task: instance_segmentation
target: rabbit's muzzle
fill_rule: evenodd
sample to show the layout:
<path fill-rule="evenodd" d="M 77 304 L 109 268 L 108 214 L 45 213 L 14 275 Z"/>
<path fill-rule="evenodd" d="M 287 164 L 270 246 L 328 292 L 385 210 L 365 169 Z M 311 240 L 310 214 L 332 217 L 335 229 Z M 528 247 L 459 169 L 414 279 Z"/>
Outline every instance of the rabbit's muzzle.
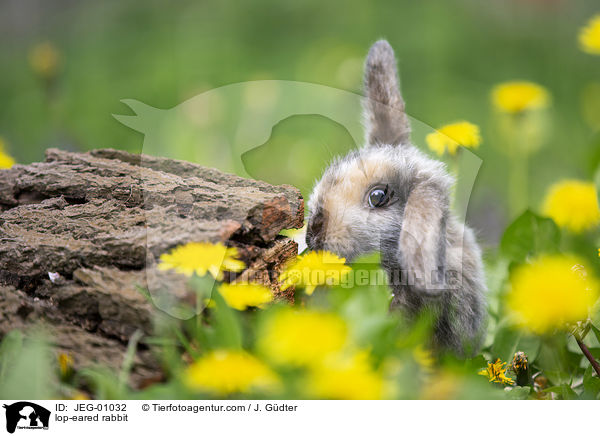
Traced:
<path fill-rule="evenodd" d="M 306 241 L 307 245 L 310 250 L 321 250 L 324 248 L 324 244 L 326 235 L 326 218 L 324 212 L 321 210 L 317 210 L 309 219 L 307 226 L 306 235 Z"/>
<path fill-rule="evenodd" d="M 354 232 L 352 238 L 347 237 L 349 229 L 346 222 L 333 219 L 326 211 L 321 209 L 313 213 L 310 217 L 307 225 L 306 236 L 306 242 L 310 251 L 318 251 L 322 250 L 331 252 L 349 261 L 364 252 L 364 250 L 369 248 L 373 245 L 360 236 L 360 232 Z"/>

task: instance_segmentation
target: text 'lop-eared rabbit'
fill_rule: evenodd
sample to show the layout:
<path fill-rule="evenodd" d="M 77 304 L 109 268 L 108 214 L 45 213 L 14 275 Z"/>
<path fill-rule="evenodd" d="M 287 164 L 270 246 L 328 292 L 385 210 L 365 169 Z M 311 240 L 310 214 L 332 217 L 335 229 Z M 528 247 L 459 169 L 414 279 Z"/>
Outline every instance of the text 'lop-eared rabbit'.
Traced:
<path fill-rule="evenodd" d="M 309 201 L 310 214 L 306 236 L 308 247 L 313 250 L 328 250 L 350 260 L 362 254 L 380 251 L 383 268 L 387 271 L 394 296 L 392 307 L 401 308 L 411 317 L 426 309 L 435 315 L 433 346 L 438 350 L 449 350 L 462 354 L 477 351 L 485 323 L 485 284 L 481 253 L 472 231 L 458 220 L 450 210 L 450 192 L 454 180 L 447 172 L 443 163 L 429 158 L 410 143 L 410 128 L 404 102 L 399 91 L 394 52 L 387 41 L 380 40 L 371 47 L 365 65 L 365 93 L 364 112 L 367 129 L 365 146 L 332 163 L 315 186 Z"/>

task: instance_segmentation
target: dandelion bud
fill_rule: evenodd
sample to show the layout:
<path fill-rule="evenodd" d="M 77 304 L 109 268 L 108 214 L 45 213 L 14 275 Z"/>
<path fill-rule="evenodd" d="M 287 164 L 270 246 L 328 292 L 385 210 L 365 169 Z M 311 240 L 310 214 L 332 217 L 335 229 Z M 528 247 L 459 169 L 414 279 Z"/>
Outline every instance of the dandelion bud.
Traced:
<path fill-rule="evenodd" d="M 512 368 L 516 375 L 516 382 L 518 386 L 526 386 L 530 384 L 530 376 L 528 360 L 527 356 L 523 351 L 519 351 L 514 354 L 512 362 Z"/>

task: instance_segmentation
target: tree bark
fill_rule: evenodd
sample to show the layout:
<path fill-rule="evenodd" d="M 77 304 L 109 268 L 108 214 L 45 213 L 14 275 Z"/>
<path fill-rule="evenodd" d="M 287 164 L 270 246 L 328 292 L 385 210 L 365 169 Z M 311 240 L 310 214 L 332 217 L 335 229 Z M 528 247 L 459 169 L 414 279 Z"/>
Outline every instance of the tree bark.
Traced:
<path fill-rule="evenodd" d="M 237 248 L 247 268 L 240 277 L 261 281 L 270 287 L 277 298 L 293 299 L 291 291 L 281 292 L 276 279 L 284 264 L 297 254 L 297 243 L 279 234 L 282 229 L 299 228 L 303 225 L 304 209 L 302 197 L 297 189 L 290 186 L 277 186 L 232 175 L 191 163 L 112 150 L 98 150 L 87 153 L 75 153 L 49 149 L 45 162 L 23 165 L 0 171 L 0 336 L 15 328 L 25 329 L 40 323 L 46 325 L 57 348 L 73 356 L 76 368 L 99 362 L 116 369 L 120 367 L 127 341 L 138 328 L 146 335 L 152 334 L 153 319 L 162 312 L 139 289 L 160 289 L 176 303 L 192 305 L 196 297 L 185 277 L 175 273 L 159 271 L 156 266 L 160 255 L 181 244 L 194 241 L 220 242 Z M 142 339 L 133 367 L 133 383 L 139 384 L 160 374 L 159 366 Z"/>

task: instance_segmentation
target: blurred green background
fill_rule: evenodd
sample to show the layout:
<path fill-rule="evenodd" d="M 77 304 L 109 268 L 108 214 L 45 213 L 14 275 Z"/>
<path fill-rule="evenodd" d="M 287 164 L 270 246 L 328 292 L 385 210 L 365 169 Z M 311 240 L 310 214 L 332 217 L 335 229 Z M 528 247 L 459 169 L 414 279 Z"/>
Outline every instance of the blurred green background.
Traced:
<path fill-rule="evenodd" d="M 536 210 L 548 185 L 564 177 L 589 179 L 600 158 L 600 141 L 596 133 L 600 125 L 600 59 L 581 52 L 577 46 L 577 32 L 594 13 L 600 12 L 598 0 L 445 0 L 370 2 L 276 1 L 229 2 L 106 0 L 102 2 L 65 0 L 0 0 L 0 136 L 18 163 L 42 160 L 45 149 L 52 146 L 75 150 L 109 147 L 141 152 L 144 136 L 116 121 L 111 114 L 132 114 L 121 99 L 136 99 L 159 109 L 169 109 L 201 93 L 223 85 L 252 80 L 271 79 L 310 82 L 360 93 L 363 59 L 371 43 L 382 37 L 389 39 L 399 58 L 402 87 L 409 115 L 433 128 L 462 118 L 481 126 L 483 143 L 475 152 L 483 161 L 469 207 L 469 220 L 487 246 L 494 246 L 509 219 L 507 211 L 508 161 L 494 132 L 490 93 L 494 84 L 513 79 L 531 80 L 547 88 L 553 97 L 545 146 L 529 160 L 529 203 Z M 316 115 L 289 118 L 275 127 L 270 143 L 272 152 L 248 156 L 245 163 L 266 180 L 298 184 L 305 194 L 326 163 L 325 159 L 352 146 L 345 128 Z M 56 74 L 50 79 L 31 67 L 31 58 L 37 46 L 49 41 L 58 53 Z M 297 177 L 285 178 L 295 167 Z"/>

